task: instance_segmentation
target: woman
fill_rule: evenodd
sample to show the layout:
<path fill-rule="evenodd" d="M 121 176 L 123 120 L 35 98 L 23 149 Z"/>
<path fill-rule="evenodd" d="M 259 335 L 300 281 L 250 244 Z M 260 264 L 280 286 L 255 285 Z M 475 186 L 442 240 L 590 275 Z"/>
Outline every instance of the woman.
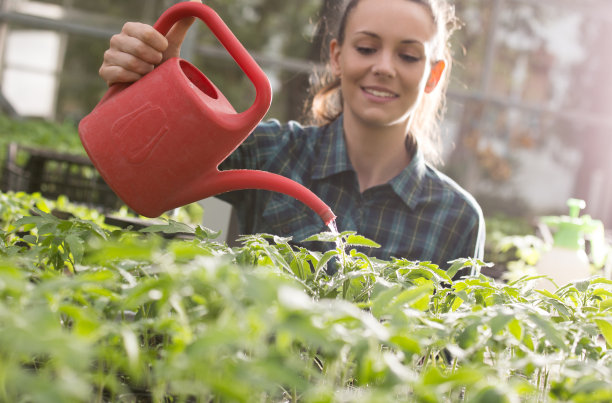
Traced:
<path fill-rule="evenodd" d="M 424 158 L 436 158 L 430 134 L 435 133 L 450 67 L 450 53 L 448 49 L 449 25 L 453 20 L 452 9 L 442 0 L 350 0 L 342 17 L 337 36 L 330 43 L 330 70 L 333 81 L 319 91 L 313 101 L 314 116 L 322 123 L 315 126 L 303 126 L 296 122 L 282 124 L 274 120 L 260 124 L 251 136 L 221 165 L 221 169 L 241 168 L 266 170 L 286 176 L 307 186 L 332 208 L 338 217 L 337 224 L 340 231 L 352 230 L 381 244 L 381 248 L 363 251 L 384 260 L 393 257 L 432 262 L 444 268 L 448 261 L 462 257 L 482 257 L 484 238 L 484 222 L 481 210 L 476 201 L 453 181 L 431 166 Z M 109 84 L 135 81 L 163 60 L 177 55 L 186 30 L 192 21 L 181 21 L 165 38 L 146 24 L 127 23 L 122 32 L 111 39 L 110 49 L 106 52 L 100 74 Z M 241 233 L 264 232 L 293 237 L 296 243 L 324 229 L 315 214 L 299 202 L 285 195 L 265 191 L 250 190 L 230 193 L 219 196 L 237 207 Z"/>

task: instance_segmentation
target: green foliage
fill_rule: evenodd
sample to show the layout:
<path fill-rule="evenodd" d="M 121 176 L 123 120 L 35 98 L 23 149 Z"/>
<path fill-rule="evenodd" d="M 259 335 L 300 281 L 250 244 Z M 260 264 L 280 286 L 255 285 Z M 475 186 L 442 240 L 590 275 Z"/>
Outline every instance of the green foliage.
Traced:
<path fill-rule="evenodd" d="M 8 143 L 15 142 L 23 146 L 27 146 L 47 148 L 62 152 L 66 152 L 74 154 L 85 154 L 85 152 L 79 138 L 76 125 L 70 122 L 60 123 L 56 123 L 37 120 L 16 120 L 0 114 L 0 167 L 4 164 Z"/>
<path fill-rule="evenodd" d="M 609 401 L 612 397 L 612 281 L 601 278 L 571 284 L 554 292 L 533 289 L 534 282 L 527 277 L 505 285 L 473 271 L 473 276 L 456 278 L 431 263 L 402 260 L 380 261 L 351 249 L 354 245 L 376 247 L 375 243 L 354 233 L 318 234 L 312 239 L 331 243 L 329 251 L 322 253 L 294 247 L 288 238 L 262 234 L 242 237 L 242 247 L 231 248 L 216 241 L 214 231 L 171 221 L 139 232 L 109 228 L 81 217 L 63 221 L 40 209 L 36 215 L 10 215 L 25 195 L 2 195 L 2 238 L 0 258 L 0 401 L 217 401 L 221 402 L 282 401 L 327 402 L 362 401 L 413 401 L 424 402 Z M 451 267 L 480 266 L 485 263 L 461 258 Z M 185 237 L 170 239 L 160 236 L 179 233 Z"/>
<path fill-rule="evenodd" d="M 9 142 L 17 142 L 22 145 L 45 147 L 61 151 L 76 153 L 85 153 L 78 136 L 76 125 L 70 122 L 60 123 L 56 123 L 30 119 L 28 120 L 16 120 L 0 114 L 0 145 L 4 149 Z"/>
<path fill-rule="evenodd" d="M 15 229 L 15 222 L 23 216 L 30 216 L 34 210 L 39 210 L 45 213 L 50 213 L 54 210 L 59 210 L 68 212 L 81 219 L 91 221 L 98 225 L 103 225 L 104 218 L 102 214 L 95 210 L 79 205 L 71 203 L 66 197 L 62 196 L 54 201 L 44 198 L 38 193 L 29 194 L 24 192 L 0 192 L 0 229 L 6 231 Z"/>

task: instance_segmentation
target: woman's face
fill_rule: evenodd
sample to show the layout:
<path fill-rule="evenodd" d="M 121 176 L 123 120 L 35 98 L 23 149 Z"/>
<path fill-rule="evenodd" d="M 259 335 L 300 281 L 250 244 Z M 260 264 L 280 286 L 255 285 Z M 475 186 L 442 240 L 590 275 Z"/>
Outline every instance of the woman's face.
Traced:
<path fill-rule="evenodd" d="M 444 68 L 444 62 L 431 63 L 432 45 L 436 32 L 436 27 L 429 11 L 425 6 L 406 0 L 361 0 L 348 16 L 343 45 L 333 40 L 330 47 L 332 72 L 340 77 L 344 106 L 345 119 L 356 119 L 362 124 L 374 127 L 400 125 L 408 125 L 411 113 L 416 107 L 423 93 L 433 90 Z"/>

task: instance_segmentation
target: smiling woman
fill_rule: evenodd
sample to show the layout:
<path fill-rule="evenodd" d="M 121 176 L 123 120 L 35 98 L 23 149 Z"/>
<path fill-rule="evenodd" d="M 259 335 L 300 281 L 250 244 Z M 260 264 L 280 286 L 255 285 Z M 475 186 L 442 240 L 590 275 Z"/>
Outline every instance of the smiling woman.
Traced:
<path fill-rule="evenodd" d="M 432 69 L 432 80 L 428 80 L 426 89 L 427 97 L 422 97 L 412 105 L 410 117 L 410 132 L 419 137 L 419 146 L 427 159 L 433 163 L 440 163 L 440 144 L 438 124 L 443 116 L 445 96 L 452 60 L 449 40 L 457 24 L 452 7 L 444 1 L 410 0 L 408 5 L 400 6 L 391 4 L 383 8 L 378 7 L 376 2 L 369 3 L 372 9 L 365 12 L 371 18 L 359 20 L 364 23 L 377 24 L 383 29 L 392 33 L 388 38 L 396 37 L 402 47 L 397 56 L 407 63 L 419 64 L 423 67 Z M 329 123 L 343 113 L 343 102 L 340 89 L 341 80 L 337 71 L 323 79 L 319 86 L 319 90 L 313 99 L 311 111 L 313 121 L 318 124 Z M 346 7 L 335 41 L 339 47 L 346 41 L 348 17 L 360 2 L 353 0 Z M 362 33 L 372 40 L 378 40 L 377 46 L 381 45 L 382 38 L 375 33 L 366 31 Z M 403 31 L 396 28 L 405 26 L 411 36 L 404 38 L 400 36 Z M 369 49 L 365 46 L 360 52 L 374 53 L 377 49 Z M 401 14 L 403 8 L 412 9 L 416 14 L 407 13 Z M 393 9 L 400 12 L 384 16 L 386 10 L 391 11 Z M 371 17 L 373 12 L 382 14 L 375 19 Z M 431 66 L 425 66 L 425 57 L 430 62 Z M 424 36 L 420 42 L 414 35 Z"/>
<path fill-rule="evenodd" d="M 403 0 L 392 0 L 384 7 L 380 7 L 378 1 L 361 1 L 360 7 L 355 8 L 346 25 L 343 40 L 333 39 L 330 46 L 332 73 L 341 79 L 341 91 L 344 97 L 343 105 L 347 146 L 350 159 L 358 174 L 361 191 L 392 179 L 410 163 L 412 156 L 403 145 L 410 132 L 412 117 L 423 95 L 434 90 L 444 69 L 444 61 L 435 59 L 432 47 L 436 32 L 436 28 L 427 9 L 420 4 Z"/>
<path fill-rule="evenodd" d="M 453 21 L 452 8 L 443 0 L 352 0 L 348 4 L 341 19 L 340 30 L 330 44 L 330 71 L 333 81 L 319 92 L 313 102 L 313 116 L 324 119 L 319 125 L 303 126 L 294 121 L 284 124 L 274 120 L 260 124 L 246 141 L 220 165 L 220 169 L 256 169 L 273 172 L 290 178 L 311 189 L 338 215 L 337 223 L 339 231 L 354 231 L 383 245 L 378 249 L 363 252 L 385 259 L 394 257 L 433 262 L 444 268 L 450 260 L 462 257 L 481 257 L 484 240 L 484 224 L 481 210 L 476 201 L 452 180 L 435 169 L 426 159 L 432 159 L 430 133 L 435 134 L 451 62 L 447 44 Z M 133 81 L 150 71 L 161 61 L 176 55 L 190 21 L 183 21 L 164 37 L 147 24 L 127 23 L 121 33 L 113 37 L 110 48 L 105 54 L 100 74 L 109 84 Z M 253 190 L 225 193 L 219 197 L 236 207 L 242 233 L 271 233 L 291 237 L 298 244 L 310 235 L 325 230 L 304 204 L 285 195 Z M 335 93 L 338 104 L 329 103 Z"/>

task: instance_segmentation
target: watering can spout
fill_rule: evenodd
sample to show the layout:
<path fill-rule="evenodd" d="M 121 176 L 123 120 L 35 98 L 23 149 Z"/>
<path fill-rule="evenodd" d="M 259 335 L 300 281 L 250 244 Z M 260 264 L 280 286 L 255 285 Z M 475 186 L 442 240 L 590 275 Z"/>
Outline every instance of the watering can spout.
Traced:
<path fill-rule="evenodd" d="M 199 199 L 204 199 L 208 197 L 235 190 L 258 189 L 283 193 L 300 201 L 306 205 L 318 215 L 327 226 L 337 218 L 330 208 L 308 188 L 288 178 L 274 173 L 256 170 L 236 169 L 237 170 L 219 171 L 203 175 L 203 179 L 199 181 L 194 181 L 194 186 L 177 196 L 170 204 L 177 205 L 183 205 Z"/>

